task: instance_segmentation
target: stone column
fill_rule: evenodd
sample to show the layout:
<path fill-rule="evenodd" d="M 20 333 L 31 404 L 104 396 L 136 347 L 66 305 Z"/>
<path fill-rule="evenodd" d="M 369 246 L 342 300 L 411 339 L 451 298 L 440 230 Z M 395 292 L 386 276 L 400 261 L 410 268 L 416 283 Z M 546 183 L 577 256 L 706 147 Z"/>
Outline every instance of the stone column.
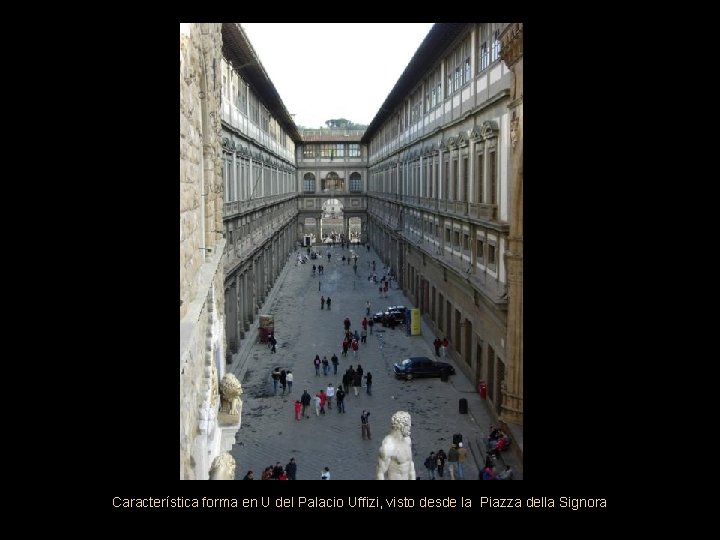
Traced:
<path fill-rule="evenodd" d="M 238 338 L 238 351 L 240 346 L 240 340 L 244 338 L 244 331 L 245 317 L 244 313 L 242 279 L 240 272 L 238 272 L 235 277 L 234 282 L 235 282 L 236 298 L 235 297 L 237 314 L 236 321 L 236 331 Z"/>

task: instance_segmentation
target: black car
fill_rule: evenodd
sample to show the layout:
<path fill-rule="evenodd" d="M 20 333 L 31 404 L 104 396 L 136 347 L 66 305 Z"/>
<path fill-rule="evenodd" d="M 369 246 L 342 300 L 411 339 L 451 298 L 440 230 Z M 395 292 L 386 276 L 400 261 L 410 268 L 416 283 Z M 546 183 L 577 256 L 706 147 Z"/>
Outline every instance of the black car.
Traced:
<path fill-rule="evenodd" d="M 408 380 L 420 377 L 441 377 L 445 375 L 455 374 L 455 369 L 449 363 L 436 361 L 426 357 L 411 357 L 403 360 L 402 362 L 394 364 L 394 370 L 396 377 Z"/>
<path fill-rule="evenodd" d="M 384 311 L 375 313 L 373 316 L 373 322 L 380 323 L 384 326 L 394 326 L 398 324 L 405 324 L 405 313 L 407 309 L 405 306 L 390 306 Z"/>

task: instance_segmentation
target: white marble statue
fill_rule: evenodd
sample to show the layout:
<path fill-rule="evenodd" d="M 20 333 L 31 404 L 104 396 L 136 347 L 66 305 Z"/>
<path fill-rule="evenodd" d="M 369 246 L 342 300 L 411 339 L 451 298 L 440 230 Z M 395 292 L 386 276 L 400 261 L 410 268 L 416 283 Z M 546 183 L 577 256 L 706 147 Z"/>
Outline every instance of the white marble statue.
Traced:
<path fill-rule="evenodd" d="M 241 384 L 233 373 L 225 373 L 220 384 L 220 389 L 222 394 L 221 407 L 221 411 L 233 415 L 239 414 L 239 409 L 240 397 L 243 392 Z"/>
<path fill-rule="evenodd" d="M 229 452 L 223 452 L 214 459 L 209 471 L 209 480 L 234 480 L 235 478 L 236 462 Z"/>
<path fill-rule="evenodd" d="M 391 417 L 391 431 L 383 440 L 380 448 L 376 476 L 376 480 L 416 480 L 416 475 L 412 454 L 410 433 L 411 429 L 411 418 L 409 413 L 404 411 L 398 411 Z"/>

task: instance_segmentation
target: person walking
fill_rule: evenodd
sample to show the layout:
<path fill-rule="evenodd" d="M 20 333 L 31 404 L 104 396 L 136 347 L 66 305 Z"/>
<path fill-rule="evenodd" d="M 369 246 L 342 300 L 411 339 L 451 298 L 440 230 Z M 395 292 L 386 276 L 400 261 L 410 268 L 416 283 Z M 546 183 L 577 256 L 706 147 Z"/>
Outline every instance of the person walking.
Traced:
<path fill-rule="evenodd" d="M 326 376 L 328 375 L 329 367 L 329 361 L 328 361 L 326 356 L 323 356 L 322 363 L 322 365 L 323 375 Z"/>
<path fill-rule="evenodd" d="M 269 338 L 268 339 L 270 347 L 271 353 L 276 353 L 276 347 L 277 341 L 274 335 L 275 334 L 270 334 Z"/>
<path fill-rule="evenodd" d="M 338 358 L 334 352 L 333 355 L 331 358 L 331 362 L 333 366 L 334 374 L 335 375 L 337 375 L 337 371 L 339 362 Z"/>
<path fill-rule="evenodd" d="M 332 400 L 335 395 L 335 389 L 332 384 L 333 383 L 329 383 L 327 388 L 326 391 L 327 404 L 328 410 L 332 410 Z"/>
<path fill-rule="evenodd" d="M 443 450 L 441 448 L 436 455 L 436 459 L 437 465 L 438 476 L 442 478 L 444 475 L 444 467 L 447 457 Z"/>
<path fill-rule="evenodd" d="M 285 471 L 287 475 L 287 480 L 296 480 L 297 465 L 294 457 L 293 456 L 285 467 Z"/>
<path fill-rule="evenodd" d="M 319 395 L 320 399 L 320 412 L 323 416 L 324 415 L 326 414 L 325 407 L 327 400 L 327 396 L 325 392 L 321 389 L 318 395 Z"/>
<path fill-rule="evenodd" d="M 438 358 L 440 355 L 440 348 L 442 343 L 438 336 L 436 337 L 433 343 L 435 350 L 435 354 Z"/>
<path fill-rule="evenodd" d="M 278 385 L 280 378 L 281 373 L 279 367 L 276 367 L 273 371 L 271 375 L 273 381 L 274 391 L 275 396 L 277 393 Z"/>
<path fill-rule="evenodd" d="M 313 362 L 315 369 L 316 376 L 319 376 L 319 370 L 321 363 L 319 355 L 316 354 L 315 358 L 314 358 Z"/>
<path fill-rule="evenodd" d="M 353 381 L 353 385 L 354 395 L 357 396 L 359 395 L 359 389 L 362 385 L 362 371 L 356 371 L 354 372 Z"/>
<path fill-rule="evenodd" d="M 372 395 L 371 389 L 372 385 L 372 376 L 371 372 L 368 372 L 365 376 L 367 393 L 368 395 Z"/>
<path fill-rule="evenodd" d="M 456 444 L 452 444 L 449 450 L 448 455 L 447 461 L 449 474 L 451 480 L 455 480 L 455 472 L 458 461 L 458 449 Z"/>
<path fill-rule="evenodd" d="M 366 343 L 367 335 L 367 331 L 364 327 L 361 331 L 360 336 L 360 343 Z"/>
<path fill-rule="evenodd" d="M 287 384 L 287 372 L 283 369 L 280 374 L 280 383 L 282 387 L 282 395 L 285 395 Z"/>
<path fill-rule="evenodd" d="M 326 302 L 328 310 L 331 310 L 331 298 L 329 297 L 327 297 Z"/>
<path fill-rule="evenodd" d="M 296 400 L 294 404 L 295 416 L 296 420 L 300 422 L 300 416 L 302 413 L 302 408 L 303 408 L 302 404 L 300 400 Z"/>
<path fill-rule="evenodd" d="M 316 414 L 319 418 L 322 400 L 319 393 L 315 395 L 314 400 L 314 406 Z"/>
<path fill-rule="evenodd" d="M 305 388 L 304 392 L 301 397 L 302 409 L 302 414 L 305 418 L 309 418 L 309 415 L 306 414 L 307 409 L 310 405 L 311 401 L 311 397 Z"/>
<path fill-rule="evenodd" d="M 467 448 L 464 447 L 462 442 L 458 442 L 458 465 L 457 463 L 458 470 L 458 479 L 464 480 L 464 466 L 467 459 L 467 455 L 468 453 Z"/>
<path fill-rule="evenodd" d="M 339 386 L 336 391 L 336 400 L 338 413 L 345 413 L 345 409 L 344 400 L 346 394 L 342 387 L 343 386 Z"/>
<path fill-rule="evenodd" d="M 371 317 L 368 322 L 369 332 L 371 336 L 373 333 L 374 320 Z"/>
<path fill-rule="evenodd" d="M 294 377 L 291 371 L 289 369 L 286 374 L 286 380 L 288 388 L 288 394 L 292 392 L 292 389 Z"/>
<path fill-rule="evenodd" d="M 428 479 L 435 480 L 435 470 L 437 467 L 436 457 L 434 451 L 431 451 L 429 455 L 425 460 L 424 465 L 428 471 Z"/>
<path fill-rule="evenodd" d="M 449 341 L 447 337 L 446 335 L 442 341 L 441 348 L 441 355 L 443 359 L 445 359 L 447 355 L 447 349 L 449 345 Z"/>
<path fill-rule="evenodd" d="M 321 296 L 321 310 L 324 310 L 325 302 L 325 297 L 323 296 Z"/>
<path fill-rule="evenodd" d="M 363 440 L 367 437 L 368 440 L 371 440 L 371 436 L 369 424 L 369 420 L 370 412 L 366 410 L 363 410 L 361 416 L 361 432 Z"/>

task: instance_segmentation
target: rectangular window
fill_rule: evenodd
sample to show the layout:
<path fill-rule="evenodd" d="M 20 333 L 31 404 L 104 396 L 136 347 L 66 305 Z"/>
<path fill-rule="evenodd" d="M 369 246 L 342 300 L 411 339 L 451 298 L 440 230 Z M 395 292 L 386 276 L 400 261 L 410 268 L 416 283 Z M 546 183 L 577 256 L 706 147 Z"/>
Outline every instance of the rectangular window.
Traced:
<path fill-rule="evenodd" d="M 455 309 L 455 332 L 454 347 L 456 352 L 460 353 L 461 341 L 461 315 L 459 311 Z"/>
<path fill-rule="evenodd" d="M 453 191 L 452 196 L 453 200 L 459 200 L 459 183 L 458 164 L 458 160 L 454 158 L 453 163 L 453 176 L 452 180 L 453 186 Z"/>
<path fill-rule="evenodd" d="M 489 174 L 490 174 L 489 183 L 489 204 L 497 204 L 496 184 L 497 180 L 496 174 L 497 170 L 496 157 L 496 152 L 489 152 L 489 165 L 490 169 Z"/>
<path fill-rule="evenodd" d="M 471 44 L 469 37 L 462 45 L 462 53 L 461 57 L 463 65 L 462 78 L 462 85 L 469 83 L 471 78 L 470 56 L 470 52 Z"/>
<path fill-rule="evenodd" d="M 476 183 L 475 190 L 476 194 L 475 198 L 475 202 L 480 203 L 484 203 L 484 169 L 483 171 L 484 164 L 483 154 L 478 153 L 476 156 L 476 166 L 475 173 Z"/>
<path fill-rule="evenodd" d="M 464 234 L 463 237 L 463 250 L 465 250 L 465 251 L 469 250 L 469 236 L 468 234 Z"/>
<path fill-rule="evenodd" d="M 358 144 L 349 144 L 349 148 L 348 155 L 350 157 L 359 157 L 361 156 L 360 145 Z"/>
<path fill-rule="evenodd" d="M 451 238 L 450 234 L 450 230 L 451 229 L 447 228 L 445 230 L 445 241 L 448 245 L 450 242 L 450 238 Z"/>
<path fill-rule="evenodd" d="M 469 176 L 469 168 L 468 163 L 469 161 L 467 157 L 463 157 L 463 163 L 462 184 L 461 188 L 462 188 L 460 200 L 464 202 L 468 201 Z"/>
<path fill-rule="evenodd" d="M 315 180 L 314 178 L 310 179 L 307 178 L 303 179 L 303 188 L 304 192 L 309 193 L 314 193 L 315 191 Z"/>
<path fill-rule="evenodd" d="M 493 268 L 496 264 L 496 246 L 493 244 L 488 244 L 488 265 Z"/>
<path fill-rule="evenodd" d="M 269 114 L 267 110 L 264 106 L 261 106 L 260 111 L 260 128 L 263 132 L 268 133 L 269 129 Z"/>
<path fill-rule="evenodd" d="M 501 48 L 499 36 L 501 31 L 498 29 L 494 31 L 493 36 L 490 63 L 496 62 L 499 58 Z"/>
<path fill-rule="evenodd" d="M 480 58 L 479 67 L 479 71 L 484 71 L 489 65 L 489 61 L 488 46 L 487 41 L 480 44 L 479 60 Z"/>
<path fill-rule="evenodd" d="M 453 238 L 453 245 L 457 247 L 458 246 L 460 246 L 460 235 L 459 231 L 454 231 Z"/>
<path fill-rule="evenodd" d="M 245 115 L 247 114 L 247 106 L 248 92 L 247 85 L 241 81 L 240 84 L 240 100 L 239 107 L 242 113 Z"/>
<path fill-rule="evenodd" d="M 350 181 L 350 191 L 353 192 L 361 192 L 362 190 L 362 179 L 360 178 L 351 178 Z"/>
<path fill-rule="evenodd" d="M 439 293 L 438 306 L 438 326 L 441 331 L 445 330 L 444 325 L 444 315 L 443 317 L 444 311 L 444 298 L 443 294 Z"/>
<path fill-rule="evenodd" d="M 444 175 L 442 180 L 443 184 L 443 199 L 448 200 L 449 173 L 449 160 L 444 161 Z"/>
<path fill-rule="evenodd" d="M 484 264 L 484 241 L 482 240 L 477 240 L 476 244 L 477 252 L 476 251 L 477 262 L 481 264 Z"/>
<path fill-rule="evenodd" d="M 250 120 L 257 125 L 259 122 L 259 116 L 258 101 L 256 96 L 250 91 Z"/>
<path fill-rule="evenodd" d="M 303 146 L 303 158 L 314 158 L 315 156 L 315 145 L 311 144 L 307 144 Z"/>

